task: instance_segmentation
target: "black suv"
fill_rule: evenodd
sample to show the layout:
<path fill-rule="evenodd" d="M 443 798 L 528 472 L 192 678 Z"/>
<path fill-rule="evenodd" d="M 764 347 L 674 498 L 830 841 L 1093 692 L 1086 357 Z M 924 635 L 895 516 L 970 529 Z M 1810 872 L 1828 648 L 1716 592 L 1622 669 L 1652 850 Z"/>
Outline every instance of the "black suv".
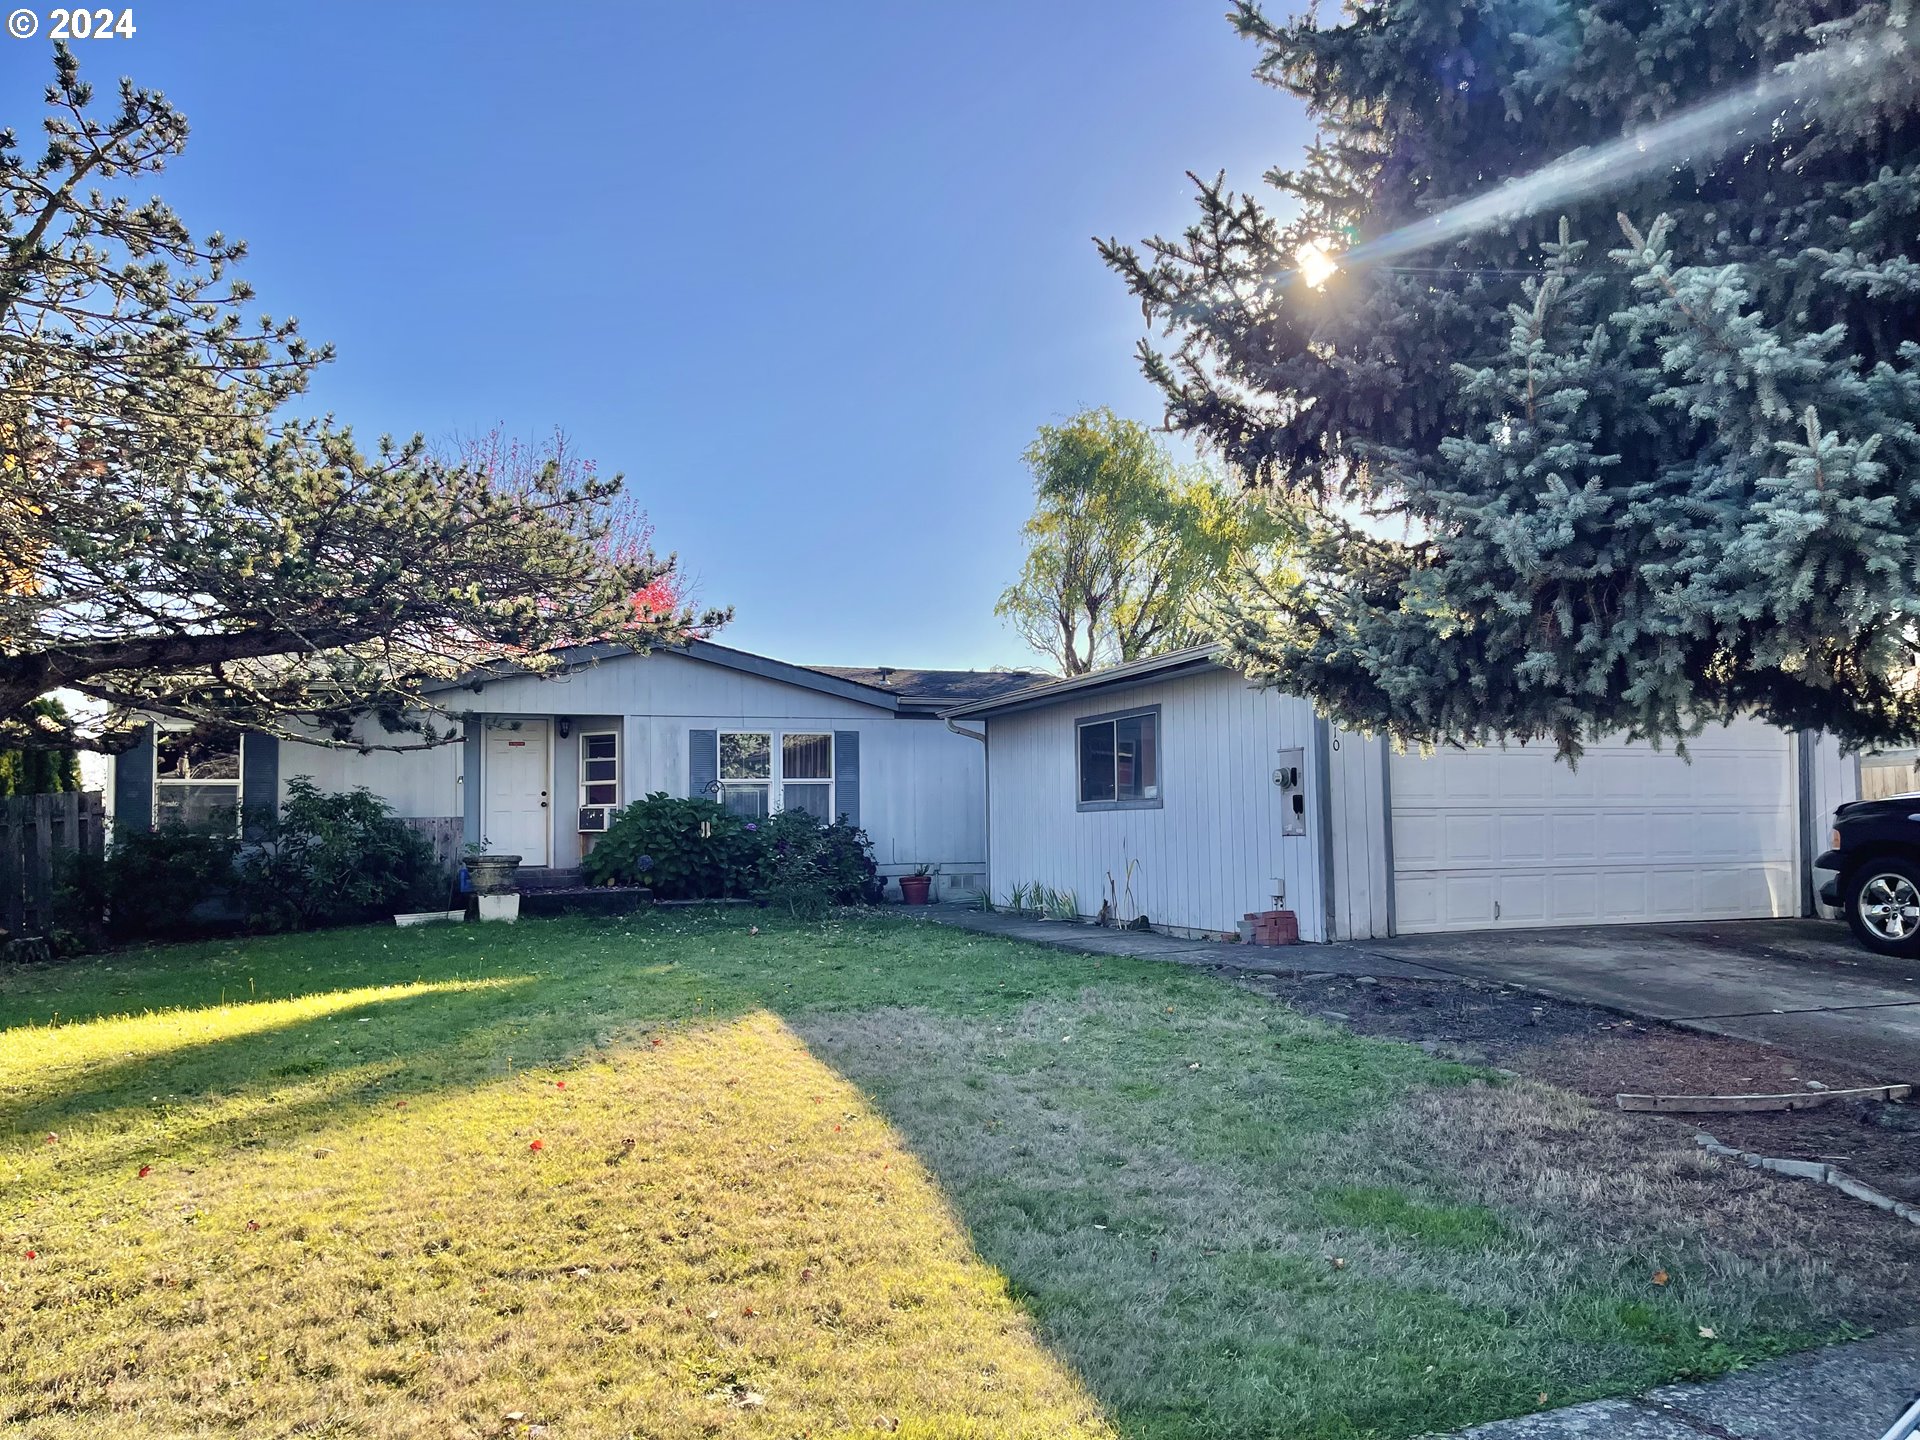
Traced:
<path fill-rule="evenodd" d="M 1814 860 L 1814 885 L 1821 901 L 1843 909 L 1856 937 L 1871 951 L 1899 957 L 1920 957 L 1920 793 L 1843 804 L 1836 810 L 1830 849 Z"/>

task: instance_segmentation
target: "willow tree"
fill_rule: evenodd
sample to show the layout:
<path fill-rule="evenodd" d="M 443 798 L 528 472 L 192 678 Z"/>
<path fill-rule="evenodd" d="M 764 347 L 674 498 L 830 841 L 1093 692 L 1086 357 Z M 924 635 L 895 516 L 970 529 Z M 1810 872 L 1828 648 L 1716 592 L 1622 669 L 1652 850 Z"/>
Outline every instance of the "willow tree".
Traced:
<path fill-rule="evenodd" d="M 1920 728 L 1920 345 L 1920 89 L 1904 16 L 1879 3 L 1479 0 L 1464 5 L 1415 0 L 1278 23 L 1243 3 L 1232 18 L 1261 51 L 1257 74 L 1305 103 L 1320 131 L 1303 168 L 1271 172 L 1267 198 L 1201 183 L 1196 221 L 1181 237 L 1101 247 L 1165 337 L 1142 345 L 1144 369 L 1165 393 L 1170 423 L 1221 454 L 1256 486 L 1298 498 L 1313 516 L 1301 575 L 1246 589 L 1227 629 L 1237 659 L 1259 678 L 1313 695 L 1341 721 L 1413 741 L 1549 738 L 1567 752 L 1603 730 L 1670 738 L 1741 711 L 1867 743 L 1910 739 Z"/>
<path fill-rule="evenodd" d="M 1024 456 L 1034 480 L 1035 508 L 1022 530 L 1028 551 L 1019 578 L 1004 591 L 995 609 L 1032 646 L 1068 677 L 1212 639 L 1214 610 L 1228 584 L 1243 570 L 1270 579 L 1285 555 L 1293 528 L 1285 512 L 1236 494 L 1205 469 L 1180 465 L 1144 426 L 1102 408 L 1082 411 L 1058 425 L 1043 426 Z"/>
<path fill-rule="evenodd" d="M 722 617 L 655 609 L 672 562 L 631 546 L 620 480 L 553 463 L 510 477 L 463 457 L 437 458 L 416 440 L 363 446 L 333 422 L 290 413 L 329 349 L 306 343 L 293 321 L 253 316 L 251 291 L 237 273 L 245 247 L 216 233 L 196 235 L 165 203 L 140 191 L 187 142 L 187 122 L 160 94 L 121 82 L 116 102 L 98 107 L 70 52 L 57 50 L 40 144 L 0 131 L 0 748 L 112 747 L 139 712 L 298 734 L 312 717 L 342 740 L 362 715 L 380 716 L 374 743 L 402 747 L 441 739 L 423 688 L 507 653 L 536 667 L 565 642 L 613 638 L 644 647 Z M 55 690 L 86 697 L 79 723 L 36 701 Z"/>

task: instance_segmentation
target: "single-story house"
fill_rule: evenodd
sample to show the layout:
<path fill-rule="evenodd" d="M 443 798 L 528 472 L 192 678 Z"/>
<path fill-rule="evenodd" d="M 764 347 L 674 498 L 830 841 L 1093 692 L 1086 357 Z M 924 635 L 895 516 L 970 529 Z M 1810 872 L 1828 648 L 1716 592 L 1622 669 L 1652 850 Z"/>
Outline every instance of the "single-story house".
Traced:
<path fill-rule="evenodd" d="M 113 824 L 208 820 L 282 802 L 289 779 L 305 774 L 325 791 L 365 785 L 406 817 L 460 817 L 466 843 L 522 856 L 525 870 L 566 871 L 576 867 L 617 809 L 652 792 L 709 797 L 748 817 L 799 806 L 828 819 L 844 815 L 868 831 L 884 876 L 938 865 L 938 894 L 976 893 L 985 878 L 984 752 L 980 740 L 943 723 L 942 710 L 1042 681 L 1035 673 L 806 668 L 700 640 L 684 646 L 642 654 L 617 646 L 589 646 L 565 653 L 560 669 L 539 676 L 507 665 L 437 689 L 435 701 L 465 722 L 459 740 L 421 751 L 356 750 L 248 734 L 213 735 L 155 724 L 141 742 L 116 758 L 107 791 Z"/>
<path fill-rule="evenodd" d="M 1070 893 L 1084 915 L 1109 907 L 1121 924 L 1140 917 L 1175 934 L 1226 934 L 1248 911 L 1294 910 L 1303 940 L 1360 939 L 1412 932 L 1789 916 L 1814 913 L 1808 860 L 1823 848 L 1834 806 L 1859 794 L 1859 764 L 1830 738 L 1742 721 L 1688 741 L 1689 758 L 1628 741 L 1592 743 L 1575 769 L 1541 746 L 1442 748 L 1431 754 L 1395 753 L 1383 740 L 1335 728 L 1305 699 L 1256 687 L 1222 662 L 1217 647 L 1200 647 L 970 701 L 947 710 L 947 720 L 986 738 L 989 882 L 997 899 L 1031 883 Z"/>

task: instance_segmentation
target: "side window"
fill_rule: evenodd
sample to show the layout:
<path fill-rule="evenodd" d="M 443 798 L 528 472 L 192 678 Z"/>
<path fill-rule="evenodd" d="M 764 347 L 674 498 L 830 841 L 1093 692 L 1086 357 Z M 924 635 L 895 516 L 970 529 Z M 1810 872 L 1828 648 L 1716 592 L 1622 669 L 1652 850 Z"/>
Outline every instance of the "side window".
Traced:
<path fill-rule="evenodd" d="M 157 825 L 238 833 L 241 821 L 242 736 L 238 732 L 210 730 L 160 730 L 155 737 L 154 819 Z"/>
<path fill-rule="evenodd" d="M 595 806 L 614 806 L 619 804 L 620 761 L 619 756 L 620 737 L 617 732 L 585 732 L 580 736 L 579 757 L 579 803 L 582 807 Z"/>
<path fill-rule="evenodd" d="M 1162 803 L 1158 771 L 1158 733 L 1159 709 L 1155 708 L 1109 716 L 1091 717 L 1077 722 L 1076 741 L 1078 787 L 1077 802 L 1080 809 L 1151 807 Z"/>

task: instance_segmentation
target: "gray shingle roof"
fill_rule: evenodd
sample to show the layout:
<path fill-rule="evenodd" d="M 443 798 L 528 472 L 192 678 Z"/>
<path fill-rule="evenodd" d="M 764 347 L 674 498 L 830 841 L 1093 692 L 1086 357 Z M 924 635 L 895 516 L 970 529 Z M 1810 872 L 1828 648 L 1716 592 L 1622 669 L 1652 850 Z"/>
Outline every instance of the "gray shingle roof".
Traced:
<path fill-rule="evenodd" d="M 810 668 L 847 681 L 888 690 L 904 700 L 954 705 L 984 700 L 1043 684 L 1055 678 L 1042 672 L 1016 671 L 928 670 L 910 668 L 817 666 Z"/>

